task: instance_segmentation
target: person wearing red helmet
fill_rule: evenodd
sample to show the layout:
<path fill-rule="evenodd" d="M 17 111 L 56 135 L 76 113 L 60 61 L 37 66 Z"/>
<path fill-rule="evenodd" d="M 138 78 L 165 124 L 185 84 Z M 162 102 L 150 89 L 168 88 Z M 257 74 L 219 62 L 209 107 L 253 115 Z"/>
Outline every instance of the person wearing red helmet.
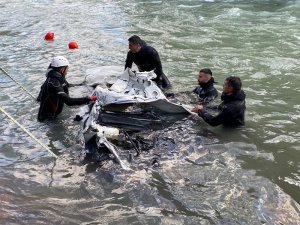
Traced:
<path fill-rule="evenodd" d="M 78 98 L 73 98 L 69 96 L 69 85 L 65 78 L 68 72 L 69 66 L 69 62 L 65 57 L 61 56 L 57 56 L 53 58 L 46 75 L 47 79 L 46 80 L 41 87 L 39 95 L 37 99 L 40 103 L 40 106 L 38 114 L 38 120 L 42 122 L 47 119 L 55 119 L 62 111 L 65 103 L 69 106 L 80 105 L 88 103 L 91 101 L 96 101 L 98 97 L 94 96 Z"/>

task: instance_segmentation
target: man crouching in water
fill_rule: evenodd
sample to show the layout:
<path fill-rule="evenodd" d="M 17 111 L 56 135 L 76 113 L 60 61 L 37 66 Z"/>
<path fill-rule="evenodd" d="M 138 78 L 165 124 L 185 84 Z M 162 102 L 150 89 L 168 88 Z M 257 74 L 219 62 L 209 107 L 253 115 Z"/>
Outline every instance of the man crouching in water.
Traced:
<path fill-rule="evenodd" d="M 64 104 L 66 104 L 69 106 L 80 105 L 85 104 L 91 101 L 96 101 L 97 97 L 96 96 L 77 98 L 71 98 L 69 95 L 69 85 L 65 78 L 68 72 L 69 64 L 68 60 L 62 56 L 57 56 L 53 58 L 53 59 L 46 74 L 47 78 L 43 85 L 41 86 L 41 90 L 37 99 L 40 103 L 40 106 L 38 114 L 38 120 L 42 122 L 47 119 L 54 119 L 62 112 Z"/>
<path fill-rule="evenodd" d="M 206 105 L 212 101 L 218 96 L 218 92 L 214 86 L 215 81 L 212 75 L 212 71 L 210 69 L 206 68 L 202 69 L 201 69 L 198 75 L 198 82 L 199 86 L 194 89 L 193 92 L 194 93 L 197 95 L 197 102 L 200 102 L 200 104 Z"/>
<path fill-rule="evenodd" d="M 234 127 L 244 125 L 244 116 L 246 107 L 245 106 L 245 94 L 243 90 L 241 90 L 242 84 L 240 78 L 236 76 L 231 76 L 226 78 L 223 87 L 223 92 L 221 97 L 222 103 L 215 108 L 221 112 L 215 116 L 212 115 L 205 110 L 202 105 L 198 105 L 191 111 L 197 112 L 199 116 L 203 118 L 206 122 L 212 126 L 217 126 L 222 124 L 226 126 Z"/>

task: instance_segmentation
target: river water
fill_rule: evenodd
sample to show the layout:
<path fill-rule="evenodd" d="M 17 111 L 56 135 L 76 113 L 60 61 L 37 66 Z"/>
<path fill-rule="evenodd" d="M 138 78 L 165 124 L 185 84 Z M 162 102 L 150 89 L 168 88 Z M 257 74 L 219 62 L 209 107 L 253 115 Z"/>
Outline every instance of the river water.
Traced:
<path fill-rule="evenodd" d="M 230 75 L 237 75 L 241 77 L 247 98 L 246 127 L 230 130 L 219 127 L 212 128 L 199 118 L 183 118 L 170 127 L 152 132 L 141 132 L 141 136 L 149 140 L 159 137 L 152 148 L 130 162 L 131 172 L 124 171 L 114 162 L 108 161 L 100 167 L 98 163 L 84 163 L 82 159 L 82 146 L 80 135 L 80 125 L 72 120 L 80 107 L 65 108 L 61 116 L 52 124 L 43 124 L 35 121 L 39 106 L 9 78 L 1 71 L 0 78 L 0 105 L 60 157 L 56 160 L 4 115 L 0 113 L 0 224 L 299 224 L 300 206 L 300 131 L 300 104 L 299 100 L 300 68 L 299 50 L 300 42 L 300 1 L 276 0 L 171 0 L 167 1 L 87 0 L 83 1 L 41 0 L 0 0 L 0 65 L 33 94 L 37 95 L 46 70 L 53 55 L 65 55 L 71 63 L 68 78 L 71 83 L 82 82 L 88 70 L 109 66 L 117 66 L 122 70 L 128 49 L 127 40 L 133 34 L 139 35 L 160 52 L 164 71 L 173 82 L 173 92 L 190 91 L 197 85 L 196 75 L 200 68 L 207 67 L 211 68 L 217 83 L 216 87 L 221 93 L 223 80 Z M 89 94 L 85 87 L 77 87 L 70 90 L 72 97 Z M 55 40 L 50 42 L 43 41 L 44 36 L 47 31 L 55 32 Z M 68 41 L 76 40 L 80 49 L 68 50 Z M 155 157 L 159 160 L 159 167 L 153 167 L 151 163 Z"/>

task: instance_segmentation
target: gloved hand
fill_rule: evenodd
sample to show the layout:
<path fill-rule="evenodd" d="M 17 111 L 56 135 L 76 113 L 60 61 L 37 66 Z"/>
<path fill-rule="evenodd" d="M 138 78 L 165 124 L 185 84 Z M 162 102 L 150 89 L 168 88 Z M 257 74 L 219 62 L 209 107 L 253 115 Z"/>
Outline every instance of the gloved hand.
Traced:
<path fill-rule="evenodd" d="M 97 100 L 97 96 L 91 96 L 88 98 L 92 101 L 96 101 Z"/>

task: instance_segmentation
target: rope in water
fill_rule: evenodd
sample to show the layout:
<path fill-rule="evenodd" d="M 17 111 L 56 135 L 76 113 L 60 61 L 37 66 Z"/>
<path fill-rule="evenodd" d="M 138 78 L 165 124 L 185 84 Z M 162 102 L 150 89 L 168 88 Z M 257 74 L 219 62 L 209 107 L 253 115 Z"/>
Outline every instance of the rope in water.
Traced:
<path fill-rule="evenodd" d="M 12 121 L 25 132 L 32 138 L 40 145 L 50 153 L 53 157 L 58 158 L 58 156 L 54 153 L 44 144 L 40 141 L 31 133 L 23 126 L 19 123 L 9 114 L 1 107 L 0 106 L 0 111 Z"/>
<path fill-rule="evenodd" d="M 28 94 L 35 100 L 37 99 L 24 87 L 17 81 L 11 76 L 1 67 L 0 66 L 0 70 L 11 79 L 17 84 Z"/>

